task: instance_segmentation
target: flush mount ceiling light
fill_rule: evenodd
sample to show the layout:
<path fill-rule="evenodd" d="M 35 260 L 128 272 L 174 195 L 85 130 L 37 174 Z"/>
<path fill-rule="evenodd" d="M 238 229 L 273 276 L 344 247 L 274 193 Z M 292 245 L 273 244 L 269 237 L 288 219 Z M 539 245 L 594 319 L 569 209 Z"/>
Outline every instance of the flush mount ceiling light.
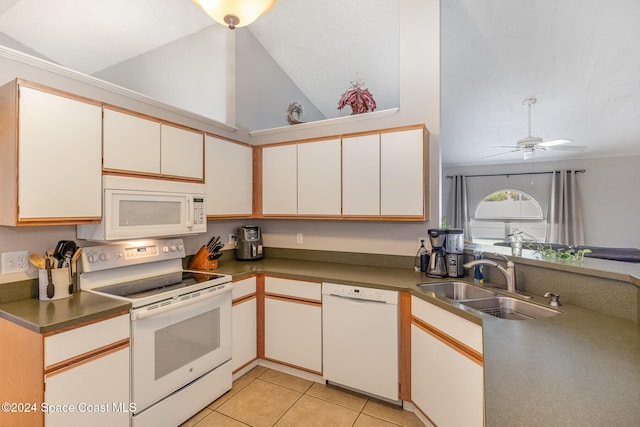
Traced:
<path fill-rule="evenodd" d="M 192 0 L 197 4 L 212 18 L 216 21 L 233 29 L 249 25 L 259 17 L 267 12 L 276 4 L 277 0 Z"/>

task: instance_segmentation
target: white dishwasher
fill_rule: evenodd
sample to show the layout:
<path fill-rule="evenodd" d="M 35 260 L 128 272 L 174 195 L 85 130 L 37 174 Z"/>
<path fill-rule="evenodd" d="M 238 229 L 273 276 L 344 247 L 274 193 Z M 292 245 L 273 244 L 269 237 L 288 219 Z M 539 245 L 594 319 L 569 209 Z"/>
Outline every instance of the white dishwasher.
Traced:
<path fill-rule="evenodd" d="M 344 285 L 324 282 L 322 286 L 323 301 L 322 306 L 323 330 L 323 377 L 330 382 L 396 402 L 399 400 L 399 325 L 398 292 L 394 291 Z"/>

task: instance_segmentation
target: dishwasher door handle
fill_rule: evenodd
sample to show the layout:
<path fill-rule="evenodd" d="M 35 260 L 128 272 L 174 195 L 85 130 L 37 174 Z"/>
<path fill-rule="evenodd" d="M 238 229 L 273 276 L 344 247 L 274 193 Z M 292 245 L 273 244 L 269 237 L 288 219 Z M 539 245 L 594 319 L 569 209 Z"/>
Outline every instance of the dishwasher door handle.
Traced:
<path fill-rule="evenodd" d="M 357 298 L 341 295 L 331 293 L 327 295 L 330 296 L 343 299 L 361 303 L 377 303 L 386 304 L 386 302 L 385 301 L 373 300 L 358 298 Z"/>

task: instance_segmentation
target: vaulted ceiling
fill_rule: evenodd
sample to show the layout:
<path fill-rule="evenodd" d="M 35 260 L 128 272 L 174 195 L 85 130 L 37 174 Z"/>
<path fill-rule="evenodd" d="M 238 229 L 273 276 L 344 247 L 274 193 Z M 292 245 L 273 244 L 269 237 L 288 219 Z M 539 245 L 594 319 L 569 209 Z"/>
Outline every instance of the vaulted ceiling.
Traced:
<path fill-rule="evenodd" d="M 527 111 L 522 105 L 524 98 L 538 98 L 532 114 L 532 134 L 545 139 L 568 138 L 589 148 L 585 151 L 535 151 L 537 160 L 589 157 L 640 155 L 640 3 L 636 0 L 449 0 L 441 1 L 441 140 L 443 164 L 480 164 L 523 161 L 521 151 L 483 159 L 509 150 L 495 146 L 513 146 L 527 134 Z M 398 100 L 398 0 L 280 0 L 274 9 L 247 28 L 316 107 L 329 116 L 336 110 L 336 97 L 357 71 L 378 98 L 392 104 Z M 216 24 L 190 0 L 110 0 L 106 2 L 71 0 L 0 0 L 0 31 L 27 50 L 65 66 L 90 74 Z"/>

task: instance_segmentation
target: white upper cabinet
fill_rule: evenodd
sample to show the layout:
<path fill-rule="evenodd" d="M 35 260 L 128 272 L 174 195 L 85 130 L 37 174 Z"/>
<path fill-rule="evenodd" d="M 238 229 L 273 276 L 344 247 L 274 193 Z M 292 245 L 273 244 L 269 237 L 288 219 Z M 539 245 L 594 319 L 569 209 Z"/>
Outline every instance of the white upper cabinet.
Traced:
<path fill-rule="evenodd" d="M 0 178 L 3 183 L 0 192 L 0 224 L 7 225 L 61 223 L 79 223 L 93 221 L 101 217 L 101 163 L 102 111 L 100 105 L 52 91 L 27 86 L 14 81 L 2 87 L 0 91 Z"/>
<path fill-rule="evenodd" d="M 426 145 L 424 141 L 424 128 L 382 133 L 380 142 L 381 174 L 381 216 L 425 216 L 426 165 Z"/>
<path fill-rule="evenodd" d="M 160 123 L 143 117 L 125 113 L 104 107 L 103 154 L 103 169 L 122 171 L 135 171 L 152 174 L 160 174 Z"/>
<path fill-rule="evenodd" d="M 341 148 L 340 139 L 334 139 L 298 144 L 297 148 L 298 152 L 297 175 L 298 187 L 297 191 L 299 215 L 326 215 L 337 216 L 341 214 Z"/>
<path fill-rule="evenodd" d="M 264 147 L 262 151 L 262 206 L 264 215 L 297 215 L 297 145 L 295 144 L 276 146 Z"/>
<path fill-rule="evenodd" d="M 104 116 L 103 167 L 106 171 L 147 175 L 176 177 L 199 181 L 204 180 L 204 137 L 202 132 L 170 125 L 138 114 L 121 111 L 104 106 Z"/>
<path fill-rule="evenodd" d="M 162 175 L 191 178 L 199 180 L 204 180 L 204 137 L 203 133 L 162 123 L 161 128 L 161 165 L 160 170 Z"/>
<path fill-rule="evenodd" d="M 353 137 L 345 137 L 342 141 L 342 192 L 343 216 L 380 216 L 380 134 Z"/>
<path fill-rule="evenodd" d="M 222 216 L 248 216 L 252 215 L 253 187 L 253 150 L 250 146 L 221 139 L 210 135 L 205 135 L 205 180 L 207 188 L 207 215 Z"/>

